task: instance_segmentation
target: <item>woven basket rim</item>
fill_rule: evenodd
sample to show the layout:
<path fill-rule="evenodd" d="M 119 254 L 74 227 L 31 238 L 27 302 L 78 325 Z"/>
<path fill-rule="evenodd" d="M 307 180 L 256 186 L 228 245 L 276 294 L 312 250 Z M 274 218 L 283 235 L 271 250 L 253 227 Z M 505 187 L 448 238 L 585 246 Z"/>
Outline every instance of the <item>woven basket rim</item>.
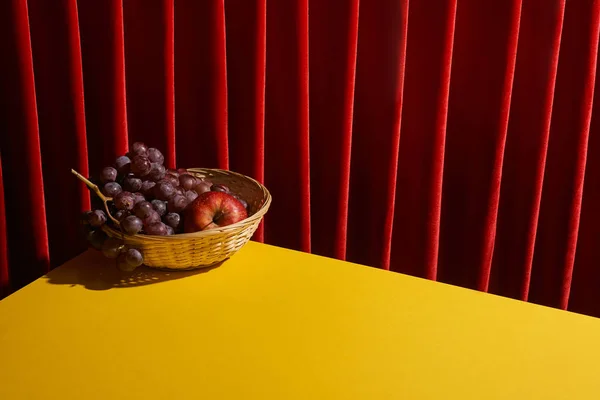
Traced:
<path fill-rule="evenodd" d="M 131 238 L 136 238 L 140 240 L 168 241 L 187 240 L 197 238 L 213 236 L 219 234 L 235 231 L 262 218 L 269 209 L 272 199 L 270 192 L 265 186 L 253 178 L 233 171 L 214 168 L 187 168 L 187 172 L 197 173 L 201 174 L 205 171 L 215 171 L 231 175 L 235 175 L 244 179 L 250 180 L 261 188 L 264 194 L 264 200 L 261 208 L 252 215 L 234 224 L 228 225 L 224 227 L 211 229 L 190 233 L 183 233 L 165 236 L 141 234 L 127 235 L 107 225 L 103 225 L 102 229 L 110 232 L 116 235 L 122 235 Z"/>

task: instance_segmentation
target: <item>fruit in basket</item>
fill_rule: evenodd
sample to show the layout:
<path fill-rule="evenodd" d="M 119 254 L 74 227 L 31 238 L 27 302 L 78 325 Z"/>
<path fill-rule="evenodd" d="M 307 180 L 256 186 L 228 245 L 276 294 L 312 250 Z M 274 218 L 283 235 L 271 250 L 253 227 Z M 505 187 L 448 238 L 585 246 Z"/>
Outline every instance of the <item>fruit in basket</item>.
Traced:
<path fill-rule="evenodd" d="M 113 215 L 114 217 L 114 218 L 120 222 L 121 222 L 126 218 L 131 215 L 130 211 L 128 210 L 119 210 Z"/>
<path fill-rule="evenodd" d="M 148 158 L 142 155 L 135 155 L 131 161 L 131 172 L 133 173 L 138 177 L 144 177 L 149 174 L 152 168 L 152 165 Z"/>
<path fill-rule="evenodd" d="M 103 192 L 105 196 L 112 197 L 116 196 L 116 195 L 122 191 L 122 187 L 116 182 L 109 182 L 104 185 L 102 192 Z"/>
<path fill-rule="evenodd" d="M 130 169 L 131 161 L 130 157 L 125 156 L 121 156 L 116 159 L 115 163 L 115 167 L 117 170 L 119 175 L 124 175 L 128 173 Z"/>
<path fill-rule="evenodd" d="M 151 201 L 152 206 L 155 211 L 161 216 L 162 216 L 166 213 L 167 209 L 167 205 L 165 201 L 155 199 Z"/>
<path fill-rule="evenodd" d="M 153 196 L 154 187 L 156 186 L 156 183 L 152 181 L 143 181 L 142 184 L 140 191 L 141 194 L 147 197 L 149 197 Z"/>
<path fill-rule="evenodd" d="M 154 212 L 152 204 L 146 201 L 141 201 L 143 202 L 137 203 L 133 209 L 134 214 L 141 219 L 143 219 L 147 217 L 153 210 Z"/>
<path fill-rule="evenodd" d="M 185 210 L 186 207 L 188 206 L 189 202 L 188 198 L 185 195 L 177 194 L 170 199 L 169 200 L 167 204 L 167 210 L 171 213 L 179 213 Z"/>
<path fill-rule="evenodd" d="M 114 259 L 118 257 L 123 247 L 122 243 L 118 239 L 110 238 L 103 242 L 102 248 L 102 252 L 106 258 Z"/>
<path fill-rule="evenodd" d="M 175 193 L 175 187 L 168 181 L 165 180 L 158 182 L 154 188 L 154 195 L 157 199 L 166 201 L 170 199 Z"/>
<path fill-rule="evenodd" d="M 121 221 L 121 226 L 126 233 L 130 235 L 134 235 L 140 232 L 143 228 L 143 224 L 142 220 L 138 217 L 134 215 L 130 215 Z"/>
<path fill-rule="evenodd" d="M 167 228 L 165 224 L 159 220 L 159 222 L 154 222 L 145 227 L 145 230 L 147 234 L 152 235 L 156 235 L 163 236 L 167 235 Z"/>
<path fill-rule="evenodd" d="M 164 157 L 162 153 L 157 149 L 155 148 L 149 148 L 147 152 L 147 155 L 150 161 L 154 163 L 164 164 Z"/>
<path fill-rule="evenodd" d="M 162 164 L 156 163 L 152 163 L 151 166 L 151 170 L 148 176 L 152 181 L 156 181 L 157 182 L 161 180 L 165 177 L 166 173 L 166 169 L 165 168 Z"/>
<path fill-rule="evenodd" d="M 100 176 L 100 180 L 102 183 L 113 182 L 116 180 L 117 176 L 117 171 L 115 168 L 111 167 L 105 167 L 101 172 Z"/>
<path fill-rule="evenodd" d="M 145 228 L 154 223 L 162 221 L 161 220 L 161 218 L 159 214 L 153 209 L 152 209 L 148 215 L 144 218 L 142 218 L 143 223 Z"/>
<path fill-rule="evenodd" d="M 230 193 L 230 190 L 228 186 L 221 184 L 213 184 L 211 187 L 211 191 L 217 191 L 221 192 Z"/>
<path fill-rule="evenodd" d="M 239 222 L 247 217 L 247 211 L 243 204 L 233 196 L 227 193 L 218 191 L 211 191 L 199 195 L 198 198 L 187 207 L 184 224 L 184 231 L 187 233 L 227 226 Z"/>
<path fill-rule="evenodd" d="M 94 210 L 89 215 L 88 219 L 89 223 L 92 227 L 99 227 L 103 225 L 107 221 L 107 217 L 103 210 Z"/>
<path fill-rule="evenodd" d="M 185 190 L 189 190 L 193 188 L 196 184 L 196 178 L 189 174 L 183 174 L 179 176 L 179 185 Z"/>
<path fill-rule="evenodd" d="M 118 193 L 113 200 L 115 207 L 119 210 L 132 210 L 134 207 L 136 199 L 133 193 L 127 191 L 123 191 Z"/>
<path fill-rule="evenodd" d="M 132 144 L 131 149 L 130 151 L 131 155 L 138 155 L 147 156 L 148 150 L 148 148 L 144 143 L 140 142 L 136 142 Z"/>
<path fill-rule="evenodd" d="M 132 174 L 123 179 L 123 185 L 122 185 L 124 190 L 132 192 L 137 192 L 141 190 L 142 186 L 142 180 L 138 178 L 137 178 Z"/>
<path fill-rule="evenodd" d="M 143 263 L 143 257 L 140 251 L 136 249 L 133 248 L 129 248 L 125 253 L 125 259 L 126 263 L 130 265 L 131 267 L 135 268 L 139 266 Z"/>
<path fill-rule="evenodd" d="M 136 192 L 137 193 L 133 193 L 135 200 L 135 204 L 137 204 L 141 202 L 146 200 L 144 196 L 144 195 L 140 194 L 142 193 Z"/>
<path fill-rule="evenodd" d="M 192 190 L 189 190 L 185 192 L 185 195 L 188 200 L 189 203 L 193 202 L 198 196 L 199 195 L 196 191 Z"/>
<path fill-rule="evenodd" d="M 181 216 L 177 213 L 168 213 L 163 219 L 165 224 L 176 230 L 179 228 L 181 221 Z"/>
<path fill-rule="evenodd" d="M 201 194 L 207 192 L 211 190 L 212 183 L 204 180 L 203 180 L 199 182 L 198 182 L 193 189 L 196 193 Z"/>

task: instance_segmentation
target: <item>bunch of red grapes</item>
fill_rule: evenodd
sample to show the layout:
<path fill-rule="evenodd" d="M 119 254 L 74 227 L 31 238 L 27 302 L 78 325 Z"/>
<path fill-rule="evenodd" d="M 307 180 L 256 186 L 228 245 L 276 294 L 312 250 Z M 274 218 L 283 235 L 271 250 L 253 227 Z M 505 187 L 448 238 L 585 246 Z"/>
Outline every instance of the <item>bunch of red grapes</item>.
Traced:
<path fill-rule="evenodd" d="M 185 169 L 167 170 L 164 165 L 164 156 L 158 149 L 147 147 L 144 143 L 135 142 L 128 153 L 117 158 L 113 166 L 103 168 L 97 180 L 93 179 L 104 195 L 113 199 L 109 209 L 111 216 L 119 221 L 119 229 L 127 235 L 143 234 L 165 236 L 183 232 L 184 211 L 200 194 L 211 191 L 225 192 L 235 197 L 247 210 L 248 204 L 242 198 L 231 192 L 227 186 L 213 183 L 206 179 L 194 176 Z M 138 249 L 128 248 L 118 239 L 110 238 L 99 228 L 111 221 L 106 214 L 103 201 L 95 195 L 92 202 L 93 210 L 84 213 L 83 222 L 88 228 L 87 239 L 92 247 L 102 251 L 105 256 L 117 260 L 117 266 L 122 270 L 131 271 L 143 263 L 143 255 Z"/>

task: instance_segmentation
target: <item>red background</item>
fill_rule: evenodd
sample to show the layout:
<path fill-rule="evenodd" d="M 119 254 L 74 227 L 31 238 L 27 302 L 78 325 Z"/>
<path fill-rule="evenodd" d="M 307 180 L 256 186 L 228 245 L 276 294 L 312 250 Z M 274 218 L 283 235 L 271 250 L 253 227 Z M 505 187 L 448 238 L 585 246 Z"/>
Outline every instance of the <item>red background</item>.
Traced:
<path fill-rule="evenodd" d="M 600 315 L 600 276 L 595 249 L 600 236 L 600 158 L 600 113 L 596 93 L 600 1 L 532 0 L 488 1 L 472 0 L 312 0 L 288 1 L 244 0 L 104 0 L 4 0 L 0 4 L 0 283 L 3 295 L 27 283 L 83 250 L 76 219 L 89 205 L 88 191 L 69 174 L 72 167 L 85 174 L 96 172 L 126 150 L 130 142 L 141 140 L 164 151 L 168 165 L 230 168 L 262 180 L 272 192 L 275 201 L 255 239 L 277 245 L 343 259 L 593 315 Z"/>

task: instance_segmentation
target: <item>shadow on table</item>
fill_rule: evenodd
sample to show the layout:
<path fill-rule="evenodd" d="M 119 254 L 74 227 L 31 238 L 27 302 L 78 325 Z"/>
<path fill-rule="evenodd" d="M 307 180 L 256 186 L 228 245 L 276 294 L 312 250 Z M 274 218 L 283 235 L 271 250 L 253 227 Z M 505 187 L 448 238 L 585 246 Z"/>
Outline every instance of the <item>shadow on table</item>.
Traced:
<path fill-rule="evenodd" d="M 114 261 L 105 258 L 99 253 L 90 250 L 49 273 L 43 278 L 50 284 L 75 286 L 79 285 L 91 290 L 107 290 L 115 288 L 127 288 L 138 287 L 187 277 L 209 272 L 223 263 L 208 268 L 186 271 L 166 271 L 154 269 L 143 266 L 130 273 L 118 270 Z"/>

